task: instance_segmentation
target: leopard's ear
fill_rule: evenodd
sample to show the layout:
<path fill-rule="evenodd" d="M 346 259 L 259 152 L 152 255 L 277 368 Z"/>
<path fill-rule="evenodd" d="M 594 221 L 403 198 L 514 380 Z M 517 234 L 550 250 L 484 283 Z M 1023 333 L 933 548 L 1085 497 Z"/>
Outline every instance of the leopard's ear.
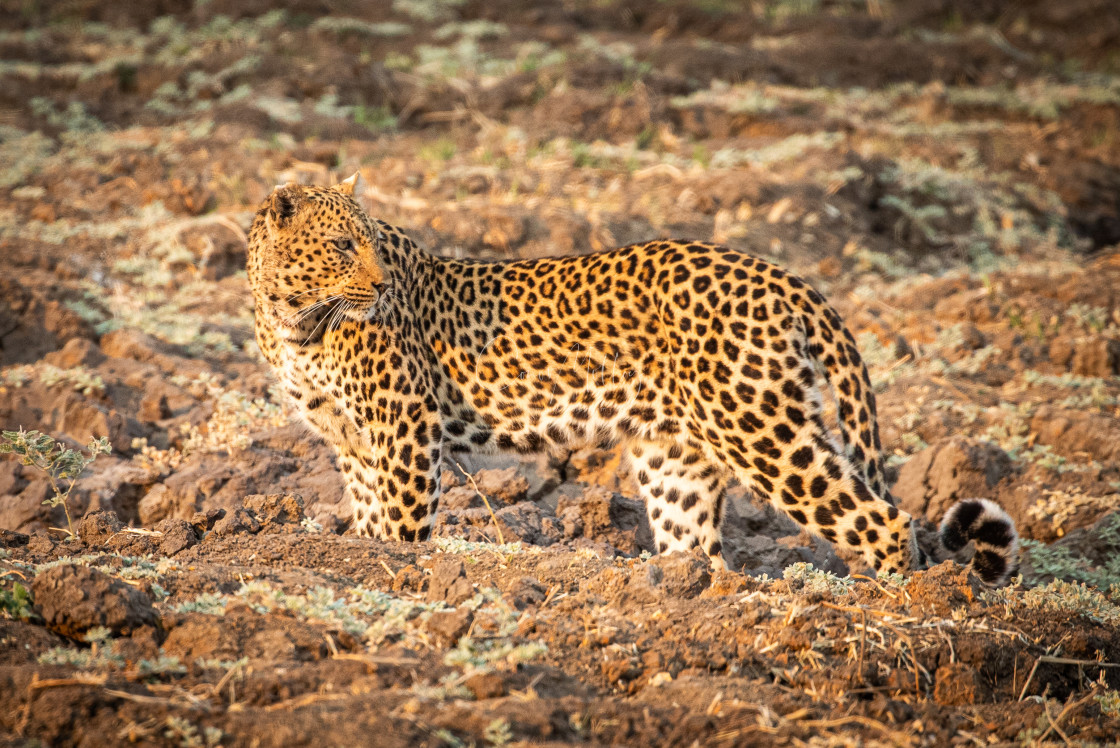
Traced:
<path fill-rule="evenodd" d="M 355 173 L 347 179 L 332 187 L 332 189 L 336 191 L 351 197 L 361 192 L 360 187 L 362 183 L 362 179 L 360 171 Z"/>
<path fill-rule="evenodd" d="M 291 183 L 275 189 L 269 199 L 267 211 L 267 221 L 270 232 L 289 227 L 307 198 L 301 185 Z"/>

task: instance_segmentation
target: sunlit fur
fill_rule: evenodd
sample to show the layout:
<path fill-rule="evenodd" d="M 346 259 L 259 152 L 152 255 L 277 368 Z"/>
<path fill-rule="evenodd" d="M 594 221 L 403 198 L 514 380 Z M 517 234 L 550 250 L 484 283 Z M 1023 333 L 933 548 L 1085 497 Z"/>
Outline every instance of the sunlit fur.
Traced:
<path fill-rule="evenodd" d="M 249 277 L 256 301 L 258 342 L 266 358 L 308 422 L 337 450 L 359 534 L 414 540 L 427 538 L 438 503 L 440 461 L 447 450 L 498 450 L 529 452 L 587 444 L 622 445 L 646 505 L 659 552 L 700 547 L 721 567 L 725 488 L 736 479 L 803 527 L 862 556 L 874 570 L 904 573 L 927 562 L 915 543 L 912 517 L 897 508 L 883 480 L 874 393 L 852 336 L 837 313 L 809 284 L 776 266 L 732 249 L 699 242 L 658 241 L 585 256 L 494 262 L 437 258 L 420 250 L 402 231 L 367 216 L 353 199 L 353 179 L 331 189 L 287 186 L 274 192 L 258 212 L 250 237 Z M 1016 566 L 1017 541 L 1011 520 L 985 504 L 979 512 L 966 503 L 946 526 L 954 542 L 976 540 L 984 555 L 976 569 L 988 584 L 1003 583 Z M 825 392 L 837 402 L 839 439 L 827 429 L 821 417 Z"/>

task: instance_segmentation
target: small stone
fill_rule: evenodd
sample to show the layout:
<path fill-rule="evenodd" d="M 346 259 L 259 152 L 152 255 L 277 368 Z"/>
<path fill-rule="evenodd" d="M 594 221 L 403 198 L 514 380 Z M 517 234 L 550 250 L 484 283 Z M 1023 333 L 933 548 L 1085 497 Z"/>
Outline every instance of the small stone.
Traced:
<path fill-rule="evenodd" d="M 685 598 L 695 598 L 711 585 L 711 565 L 700 549 L 690 552 L 677 552 L 655 556 L 646 563 L 643 568 L 639 568 L 632 580 L 632 584 L 641 587 L 655 588 L 668 595 Z"/>
<path fill-rule="evenodd" d="M 473 587 L 467 578 L 462 561 L 456 558 L 443 558 L 436 561 L 433 566 L 427 596 L 428 602 L 435 602 L 442 601 L 451 606 L 455 606 L 473 596 L 474 592 Z"/>
<path fill-rule="evenodd" d="M 95 343 L 85 338 L 76 337 L 70 339 L 61 350 L 50 352 L 43 357 L 44 362 L 66 370 L 82 366 L 92 368 L 101 364 L 106 358 Z"/>
<path fill-rule="evenodd" d="M 212 534 L 219 537 L 245 533 L 255 534 L 261 530 L 261 525 L 256 516 L 242 508 L 238 508 L 218 521 L 213 527 Z"/>
<path fill-rule="evenodd" d="M 1106 378 L 1120 373 L 1120 340 L 1100 337 L 1077 341 L 1074 346 L 1071 364 L 1071 372 L 1080 376 Z"/>
<path fill-rule="evenodd" d="M 304 517 L 304 501 L 302 496 L 293 494 L 258 494 L 246 496 L 243 500 L 244 507 L 253 512 L 266 524 L 270 523 L 285 524 L 300 524 Z"/>
<path fill-rule="evenodd" d="M 138 501 L 137 510 L 140 521 L 143 525 L 151 525 L 166 517 L 173 511 L 175 498 L 173 493 L 165 484 L 156 484 Z"/>
<path fill-rule="evenodd" d="M 155 529 L 163 533 L 160 539 L 159 550 L 163 556 L 172 556 L 183 550 L 191 547 L 199 542 L 199 536 L 194 526 L 185 520 L 174 518 L 167 518 L 160 522 Z"/>
<path fill-rule="evenodd" d="M 457 643 L 469 630 L 474 618 L 473 610 L 463 607 L 452 610 L 433 612 L 426 623 L 425 628 L 437 646 L 444 648 L 454 647 Z"/>
<path fill-rule="evenodd" d="M 156 422 L 164 419 L 170 416 L 170 410 L 166 396 L 159 393 L 146 393 L 141 400 L 138 413 L 138 417 L 141 421 L 148 422 Z"/>
<path fill-rule="evenodd" d="M 423 571 L 412 564 L 408 564 L 397 571 L 393 578 L 392 587 L 393 591 L 418 592 L 422 592 L 427 582 L 427 578 Z"/>
<path fill-rule="evenodd" d="M 953 504 L 963 497 L 992 495 L 997 484 L 1015 472 L 1015 465 L 1007 453 L 994 443 L 954 437 L 935 444 L 919 452 L 901 467 L 898 480 L 891 492 L 899 499 L 900 508 L 916 516 L 924 516 L 933 521 L 938 521 Z"/>
<path fill-rule="evenodd" d="M 7 548 L 11 548 L 27 546 L 30 540 L 28 535 L 3 528 L 0 528 L 0 547 Z"/>
<path fill-rule="evenodd" d="M 97 511 L 88 514 L 80 520 L 77 530 L 77 534 L 83 542 L 92 545 L 99 545 L 104 543 L 110 538 L 122 530 L 123 525 L 113 511 Z"/>
<path fill-rule="evenodd" d="M 463 684 L 478 700 L 501 697 L 507 694 L 507 688 L 502 675 L 494 671 L 475 674 L 467 678 Z"/>
<path fill-rule="evenodd" d="M 220 520 L 225 517 L 227 513 L 225 509 L 219 507 L 197 512 L 190 518 L 190 524 L 201 534 L 212 530 L 216 523 Z"/>
<path fill-rule="evenodd" d="M 440 512 L 455 512 L 482 507 L 483 503 L 481 498 L 474 489 L 464 486 L 456 486 L 445 490 L 440 497 Z"/>
<path fill-rule="evenodd" d="M 522 501 L 526 498 L 529 488 L 529 481 L 514 467 L 499 470 L 491 469 L 480 470 L 474 477 L 479 492 L 492 501 L 496 499 L 507 504 L 512 504 Z"/>

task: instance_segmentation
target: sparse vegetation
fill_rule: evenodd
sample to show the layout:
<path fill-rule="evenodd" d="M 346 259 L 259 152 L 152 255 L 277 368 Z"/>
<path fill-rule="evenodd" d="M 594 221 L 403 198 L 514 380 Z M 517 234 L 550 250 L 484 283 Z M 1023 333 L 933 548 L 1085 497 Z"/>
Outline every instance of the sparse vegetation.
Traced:
<path fill-rule="evenodd" d="M 0 435 L 0 454 L 13 454 L 23 465 L 32 467 L 46 474 L 54 495 L 43 501 L 44 505 L 63 508 L 67 522 L 67 531 L 72 538 L 75 534 L 69 506 L 69 497 L 78 479 L 88 466 L 94 462 L 99 455 L 111 453 L 108 437 L 92 438 L 87 446 L 88 454 L 67 447 L 59 443 L 51 436 L 35 431 L 26 432 L 21 429 L 17 431 L 3 431 Z"/>

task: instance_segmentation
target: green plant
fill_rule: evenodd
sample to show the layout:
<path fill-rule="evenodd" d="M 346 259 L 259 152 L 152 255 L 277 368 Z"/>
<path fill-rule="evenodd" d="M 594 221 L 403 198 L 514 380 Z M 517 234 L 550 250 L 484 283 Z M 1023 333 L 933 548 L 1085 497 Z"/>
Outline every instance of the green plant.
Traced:
<path fill-rule="evenodd" d="M 511 727 L 508 721 L 503 718 L 497 718 L 490 722 L 485 729 L 483 735 L 484 739 L 489 743 L 494 746 L 500 747 L 509 744 L 513 738 Z"/>
<path fill-rule="evenodd" d="M 807 594 L 814 594 L 847 595 L 855 581 L 850 577 L 839 577 L 832 573 L 814 568 L 812 564 L 804 562 L 799 562 L 787 567 L 783 572 L 783 577 L 790 585 L 791 589 L 800 591 Z"/>
<path fill-rule="evenodd" d="M 1113 690 L 1105 690 L 1095 696 L 1102 713 L 1114 717 L 1120 717 L 1120 692 Z"/>
<path fill-rule="evenodd" d="M 14 619 L 25 620 L 33 615 L 32 600 L 29 590 L 20 583 L 15 583 L 12 590 L 0 590 L 0 613 L 5 617 Z"/>
<path fill-rule="evenodd" d="M 1096 531 L 1095 543 L 1105 549 L 1105 563 L 1096 567 L 1086 558 L 1076 554 L 1068 547 L 1043 544 L 1035 540 L 1023 539 L 1022 546 L 1025 558 L 1033 570 L 1035 579 L 1055 578 L 1061 580 L 1084 583 L 1100 590 L 1120 589 L 1120 556 L 1116 552 L 1120 547 L 1120 514 L 1114 513 L 1101 522 Z"/>
<path fill-rule="evenodd" d="M 54 495 L 42 503 L 52 507 L 63 506 L 67 521 L 67 529 L 71 537 L 75 536 L 68 504 L 70 494 L 78 478 L 88 465 L 92 464 L 100 454 L 108 454 L 112 451 L 107 437 L 92 439 L 87 447 L 89 455 L 63 446 L 50 436 L 36 431 L 26 432 L 21 428 L 18 432 L 4 431 L 0 434 L 0 455 L 9 453 L 18 455 L 22 464 L 40 469 L 48 476 Z M 64 480 L 66 484 L 65 489 L 60 486 Z"/>
<path fill-rule="evenodd" d="M 164 737 L 177 741 L 181 748 L 206 748 L 219 745 L 224 735 L 221 729 L 209 726 L 204 726 L 200 735 L 198 728 L 187 719 L 175 716 L 168 716 L 164 722 L 165 728 Z"/>

